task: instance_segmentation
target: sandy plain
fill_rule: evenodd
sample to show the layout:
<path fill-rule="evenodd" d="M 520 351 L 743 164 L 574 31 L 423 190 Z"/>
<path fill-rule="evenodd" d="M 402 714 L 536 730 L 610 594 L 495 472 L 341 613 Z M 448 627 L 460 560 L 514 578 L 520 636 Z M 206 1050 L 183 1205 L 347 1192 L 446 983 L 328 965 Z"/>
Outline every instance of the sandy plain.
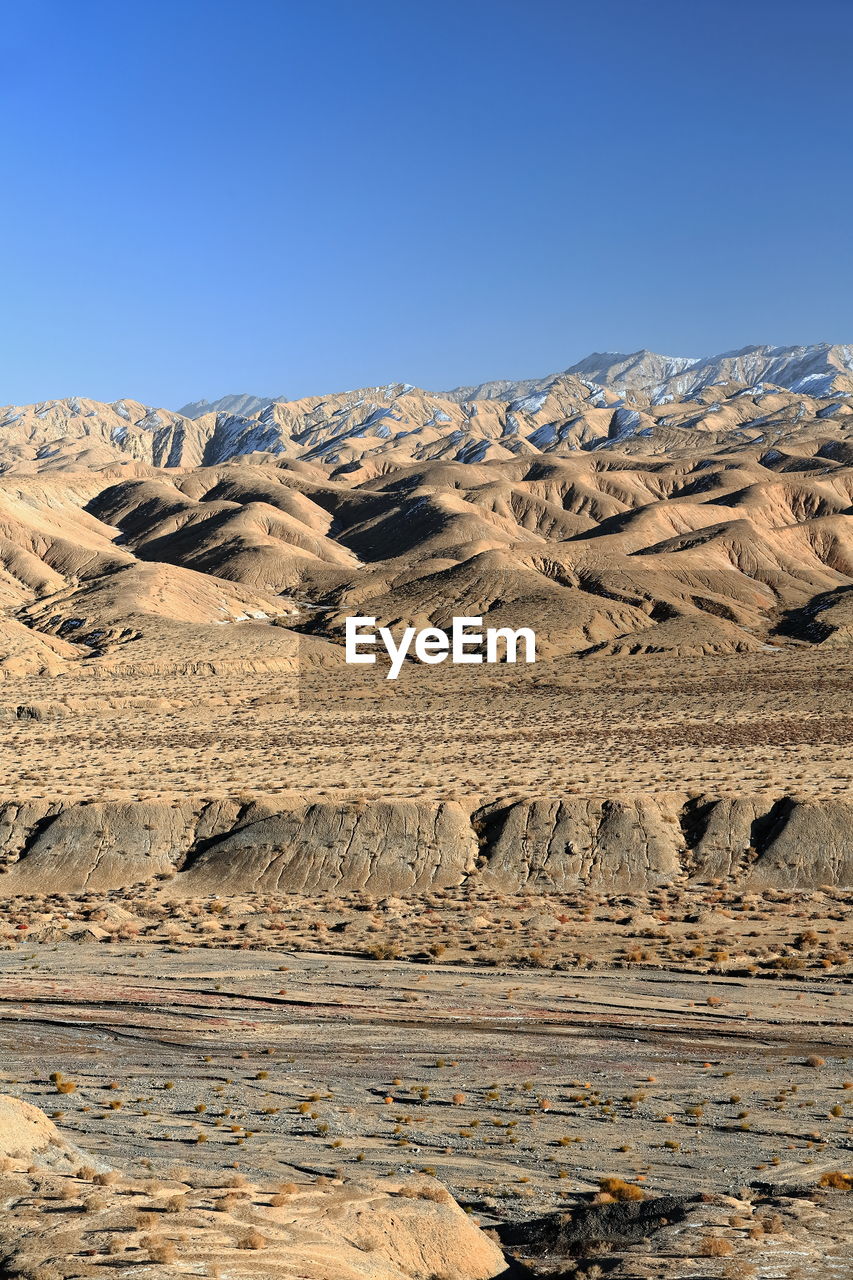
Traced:
<path fill-rule="evenodd" d="M 0 689 L 0 711 L 7 720 L 0 744 L 6 795 L 33 798 L 154 798 L 172 795 L 295 794 L 340 797 L 463 798 L 482 803 L 500 796 L 691 791 L 727 794 L 795 792 L 817 797 L 847 796 L 853 787 L 853 715 L 850 698 L 853 662 L 848 648 L 793 647 L 769 653 L 697 657 L 553 659 L 528 667 L 428 668 L 408 663 L 396 682 L 385 681 L 380 667 L 367 674 L 344 667 L 320 668 L 303 661 L 297 672 L 104 677 L 88 674 L 4 681 Z"/>
<path fill-rule="evenodd" d="M 501 889 L 476 880 L 411 896 L 352 891 L 319 894 L 175 892 L 182 874 L 104 890 L 22 893 L 5 899 L 0 927 L 1 1092 L 39 1106 L 97 1166 L 120 1168 L 127 1201 L 151 1216 L 146 1177 L 190 1206 L 158 1232 L 176 1251 L 170 1263 L 122 1227 L 123 1253 L 107 1253 L 114 1203 L 88 1214 L 95 1262 L 81 1240 L 64 1272 L 47 1252 L 43 1275 L 101 1275 L 100 1249 L 116 1275 L 217 1274 L 226 1276 L 303 1274 L 268 1252 L 212 1247 L 187 1228 L 235 1176 L 251 1187 L 238 1230 L 269 1231 L 269 1187 L 360 1187 L 378 1179 L 441 1184 L 503 1245 L 507 1275 L 840 1277 L 849 1274 L 848 1172 L 853 1138 L 853 1045 L 850 1040 L 851 893 L 843 884 L 765 888 L 687 875 L 613 892 L 591 884 L 547 892 L 538 884 Z M 850 660 L 845 649 L 685 658 L 554 660 L 529 668 L 430 672 L 408 666 L 394 686 L 376 673 L 310 666 L 294 673 L 123 678 L 116 687 L 87 673 L 2 684 L 6 794 L 67 803 L 101 799 L 175 804 L 190 796 L 367 804 L 392 798 L 477 804 L 551 796 L 790 795 L 815 803 L 850 799 Z M 646 1206 L 643 1222 L 586 1220 L 610 1207 Z M 16 1204 L 50 1205 L 34 1183 Z M 563 1223 L 554 1241 L 538 1223 Z"/>

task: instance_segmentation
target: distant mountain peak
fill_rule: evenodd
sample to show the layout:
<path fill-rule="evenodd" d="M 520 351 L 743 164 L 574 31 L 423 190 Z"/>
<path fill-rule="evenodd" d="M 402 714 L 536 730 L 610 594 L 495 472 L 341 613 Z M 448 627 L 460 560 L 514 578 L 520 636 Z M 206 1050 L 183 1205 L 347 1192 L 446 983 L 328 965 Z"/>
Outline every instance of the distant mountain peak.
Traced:
<path fill-rule="evenodd" d="M 259 397 L 248 393 L 224 395 L 213 402 L 203 399 L 187 404 L 177 411 L 185 418 L 196 419 L 209 413 L 221 412 L 244 416 L 252 416 L 260 412 L 270 404 L 278 400 L 285 400 L 285 396 Z"/>
<path fill-rule="evenodd" d="M 746 387 L 762 384 L 772 384 L 795 392 L 808 390 L 810 395 L 827 396 L 849 389 L 844 385 L 853 371 L 853 346 L 821 343 L 789 346 L 753 345 L 706 357 L 679 357 L 663 355 L 645 349 L 626 355 L 615 353 L 594 353 L 566 370 L 567 374 L 589 378 L 605 386 L 620 390 L 632 399 L 661 404 L 670 399 L 689 398 L 707 387 L 730 382 L 742 383 Z"/>
<path fill-rule="evenodd" d="M 630 352 L 610 351 L 594 352 L 562 371 L 542 377 L 516 380 L 498 379 L 429 393 L 460 403 L 477 400 L 513 400 L 545 390 L 560 378 L 572 377 L 597 383 L 641 402 L 661 403 L 663 398 L 683 398 L 718 383 L 740 382 L 746 385 L 770 384 L 795 391 L 809 387 L 811 395 L 831 395 L 846 388 L 835 383 L 838 376 L 853 375 L 853 345 L 823 343 L 792 345 L 753 344 L 706 357 L 670 355 L 643 348 Z M 208 413 L 224 413 L 254 418 L 271 404 L 287 400 L 286 395 L 263 397 L 245 393 L 222 396 L 213 402 L 203 399 L 184 405 L 178 412 L 186 418 L 196 419 Z M 410 383 L 395 383 L 372 391 L 404 393 L 413 389 Z"/>

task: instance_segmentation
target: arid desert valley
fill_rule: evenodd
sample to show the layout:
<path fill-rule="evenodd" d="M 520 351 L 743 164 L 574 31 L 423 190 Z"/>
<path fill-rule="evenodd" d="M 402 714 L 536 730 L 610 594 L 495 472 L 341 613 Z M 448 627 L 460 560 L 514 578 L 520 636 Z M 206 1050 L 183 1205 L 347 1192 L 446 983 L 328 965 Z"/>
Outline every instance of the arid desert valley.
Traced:
<path fill-rule="evenodd" d="M 401 385 L 296 401 L 235 397 L 178 411 L 74 399 L 0 409 L 0 1118 L 0 1278 L 479 1280 L 546 1276 L 598 1280 L 843 1280 L 853 1274 L 853 1045 L 850 1032 L 853 961 L 853 363 L 849 348 L 753 348 L 703 362 L 599 355 L 553 378 L 432 393 Z M 537 663 L 475 667 L 403 663 L 398 679 L 344 662 L 344 621 L 360 614 L 396 631 L 480 615 L 487 626 L 536 629 Z"/>

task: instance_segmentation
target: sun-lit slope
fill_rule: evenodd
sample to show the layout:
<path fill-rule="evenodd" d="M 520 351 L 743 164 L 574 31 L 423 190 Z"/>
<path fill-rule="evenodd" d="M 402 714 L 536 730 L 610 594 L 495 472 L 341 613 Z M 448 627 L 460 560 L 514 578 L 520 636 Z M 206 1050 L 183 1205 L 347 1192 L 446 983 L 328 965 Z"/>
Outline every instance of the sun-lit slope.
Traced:
<path fill-rule="evenodd" d="M 572 583 L 567 575 L 558 581 L 541 569 L 501 549 L 479 552 L 463 562 L 449 565 L 436 560 L 399 574 L 376 573 L 330 592 L 329 609 L 317 615 L 315 624 L 339 633 L 347 616 L 357 613 L 378 617 L 384 625 L 402 625 L 450 627 L 454 616 L 483 616 L 485 627 L 534 627 L 539 657 L 578 652 L 632 629 L 655 625 L 642 606 L 643 602 L 599 595 Z"/>
<path fill-rule="evenodd" d="M 12 1095 L 0 1095 L 0 1155 L 3 1165 L 5 1207 L 0 1228 L 0 1250 L 9 1276 L 95 1275 L 107 1257 L 110 1274 L 121 1280 L 141 1274 L 160 1279 L 181 1274 L 214 1275 L 224 1271 L 233 1280 L 422 1280 L 428 1276 L 453 1276 L 455 1280 L 489 1280 L 507 1269 L 503 1252 L 436 1180 L 419 1177 L 407 1180 L 366 1177 L 359 1182 L 325 1179 L 316 1184 L 289 1184 L 285 1194 L 234 1175 L 226 1185 L 240 1188 L 240 1195 L 221 1186 L 201 1192 L 211 1181 L 211 1169 L 177 1170 L 183 1180 L 126 1176 L 72 1143 L 41 1109 Z M 42 1206 L 59 1202 L 74 1215 L 75 1231 L 61 1230 Z"/>
<path fill-rule="evenodd" d="M 121 570 L 39 600 L 18 612 L 18 621 L 30 627 L 34 643 L 63 641 L 63 653 L 86 670 L 132 674 L 166 674 L 202 670 L 223 671 L 296 670 L 300 640 L 291 632 L 271 623 L 290 613 L 290 602 L 272 594 L 169 564 L 132 563 Z"/>
<path fill-rule="evenodd" d="M 363 483 L 375 506 L 366 520 L 340 518 L 340 539 L 357 548 L 371 570 L 337 584 L 312 625 L 338 631 L 348 613 L 368 613 L 387 623 L 446 625 L 454 614 L 483 614 L 488 625 L 535 626 L 543 653 L 589 652 L 615 643 L 614 652 L 639 652 L 658 647 L 692 654 L 738 652 L 762 646 L 784 611 L 801 608 L 816 594 L 838 590 L 851 580 L 853 523 L 846 511 L 851 474 L 848 468 L 825 467 L 822 472 L 777 478 L 755 453 L 733 459 L 640 460 L 614 454 L 547 461 L 526 459 L 503 464 L 417 466 Z"/>
<path fill-rule="evenodd" d="M 124 541 L 140 559 L 168 562 L 272 591 L 283 591 L 298 582 L 303 572 L 312 566 L 356 567 L 357 558 L 321 531 L 331 524 L 326 513 L 295 491 L 275 505 L 265 501 L 213 499 L 215 489 L 205 494 L 203 502 L 194 500 L 167 482 L 131 481 L 105 490 L 89 505 L 89 510 L 120 528 Z"/>
<path fill-rule="evenodd" d="M 200 468 L 175 477 L 175 485 L 191 500 L 208 502 L 263 503 L 278 510 L 295 519 L 318 535 L 329 534 L 333 516 L 310 497 L 313 489 L 326 487 L 329 481 L 323 472 L 303 463 L 294 470 L 245 465 L 237 461 L 210 468 Z"/>
<path fill-rule="evenodd" d="M 0 674 L 1 678 L 46 675 L 58 675 L 69 668 L 69 664 L 76 656 L 73 646 L 57 637 L 36 634 L 16 618 L 2 617 L 0 621 Z"/>
<path fill-rule="evenodd" d="M 61 580 L 96 577 L 132 561 L 132 555 L 115 545 L 115 531 L 83 509 L 87 490 L 65 484 L 44 484 L 40 480 L 30 483 L 11 483 L 4 478 L 0 483 L 0 562 L 9 574 L 20 577 L 22 589 L 40 591 Z"/>
<path fill-rule="evenodd" d="M 840 584 L 839 579 L 848 575 L 829 567 L 825 559 L 830 558 L 851 567 L 844 545 L 849 542 L 844 528 L 838 530 L 827 520 L 775 530 L 762 529 L 749 519 L 734 519 L 668 538 L 645 549 L 642 553 L 648 563 L 653 557 L 656 563 L 677 559 L 681 567 L 690 567 L 698 571 L 735 569 L 751 579 L 779 584 L 783 579 L 800 584 L 805 590 L 829 589 Z"/>
<path fill-rule="evenodd" d="M 37 635 L 13 615 L 31 602 L 65 591 L 70 584 L 97 580 L 133 563 L 132 555 L 114 547 L 114 531 L 84 511 L 82 505 L 101 482 L 87 472 L 75 477 L 0 477 L 0 608 L 6 616 L 0 618 L 0 671 L 4 676 L 58 674 L 77 656 L 74 647 L 58 636 Z"/>
<path fill-rule="evenodd" d="M 46 620 L 54 614 L 85 616 L 88 611 L 103 623 L 118 624 L 133 612 L 194 623 L 226 623 L 253 617 L 266 617 L 286 613 L 287 602 L 278 596 L 169 564 L 131 562 L 120 570 L 43 598 L 27 607 L 24 613 L 27 618 Z"/>
<path fill-rule="evenodd" d="M 81 661 L 104 660 L 117 651 L 132 653 L 135 661 L 156 652 L 157 662 L 168 664 L 180 651 L 183 662 L 233 646 L 216 624 L 272 619 L 287 614 L 291 606 L 275 592 L 165 563 L 143 564 L 115 525 L 86 509 L 105 482 L 95 472 L 44 477 L 5 477 L 0 480 L 0 605 L 7 615 L 0 620 L 0 670 L 5 674 L 56 674 Z M 148 518 L 152 517 L 152 498 L 159 514 L 169 486 L 152 481 L 138 481 L 149 501 Z M 265 647 L 280 648 L 288 638 L 265 625 Z M 190 630 L 201 627 L 203 631 L 191 639 Z"/>

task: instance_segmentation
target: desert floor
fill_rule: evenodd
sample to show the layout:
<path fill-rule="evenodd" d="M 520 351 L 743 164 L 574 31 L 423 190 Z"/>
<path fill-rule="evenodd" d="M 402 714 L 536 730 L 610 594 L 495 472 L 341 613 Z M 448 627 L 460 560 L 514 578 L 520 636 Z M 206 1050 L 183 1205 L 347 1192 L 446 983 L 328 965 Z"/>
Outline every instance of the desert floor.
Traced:
<path fill-rule="evenodd" d="M 109 678 L 90 673 L 2 682 L 0 704 L 10 721 L 0 740 L 0 765 L 8 798 L 112 798 L 235 793 L 370 798 L 455 796 L 475 801 L 510 795 L 613 794 L 679 790 L 722 794 L 765 793 L 836 797 L 853 792 L 853 656 L 848 646 L 805 648 L 690 659 L 672 657 L 555 659 L 528 666 L 482 668 L 405 666 L 397 681 L 383 680 L 380 668 L 313 667 L 308 658 L 297 673 Z"/>
<path fill-rule="evenodd" d="M 390 1176 L 436 1178 L 486 1225 L 501 1227 L 576 1206 L 610 1178 L 624 1179 L 651 1199 L 662 1196 L 770 1196 L 850 1169 L 853 1131 L 851 890 L 830 887 L 743 892 L 736 883 L 677 884 L 625 894 L 441 891 L 415 898 L 261 896 L 177 898 L 157 882 L 101 893 L 7 897 L 0 912 L 0 1091 L 42 1107 L 69 1141 L 130 1176 L 173 1177 L 184 1162 L 219 1180 L 233 1172 L 261 1182 Z M 677 792 L 843 798 L 852 793 L 849 651 L 839 648 L 696 659 L 570 660 L 484 673 L 406 669 L 398 682 L 307 666 L 299 674 L 107 679 L 88 675 L 3 683 L 2 760 L 6 797 L 62 799 L 261 795 L 362 799 L 454 797 L 481 804 L 500 797 Z M 660 1275 L 794 1277 L 773 1252 L 773 1268 L 714 1260 L 694 1272 L 687 1254 Z M 845 1276 L 844 1263 L 815 1270 L 822 1258 L 840 1256 L 841 1227 L 825 1226 L 827 1240 L 796 1255 L 812 1275 Z"/>
<path fill-rule="evenodd" d="M 406 1172 L 435 1174 L 459 1199 L 504 1219 L 520 1208 L 555 1209 L 610 1174 L 638 1181 L 651 1193 L 735 1192 L 752 1181 L 810 1181 L 847 1163 L 853 1139 L 853 1052 L 846 1034 L 852 1007 L 843 986 L 811 975 L 773 981 L 649 970 L 552 973 L 348 959 L 337 954 L 203 951 L 193 948 L 59 944 L 0 956 L 4 1091 L 40 1105 L 80 1147 L 129 1170 L 148 1160 L 160 1171 L 183 1159 L 208 1168 L 237 1167 L 254 1177 Z M 56 1072 L 77 1088 L 61 1095 L 47 1077 Z"/>

